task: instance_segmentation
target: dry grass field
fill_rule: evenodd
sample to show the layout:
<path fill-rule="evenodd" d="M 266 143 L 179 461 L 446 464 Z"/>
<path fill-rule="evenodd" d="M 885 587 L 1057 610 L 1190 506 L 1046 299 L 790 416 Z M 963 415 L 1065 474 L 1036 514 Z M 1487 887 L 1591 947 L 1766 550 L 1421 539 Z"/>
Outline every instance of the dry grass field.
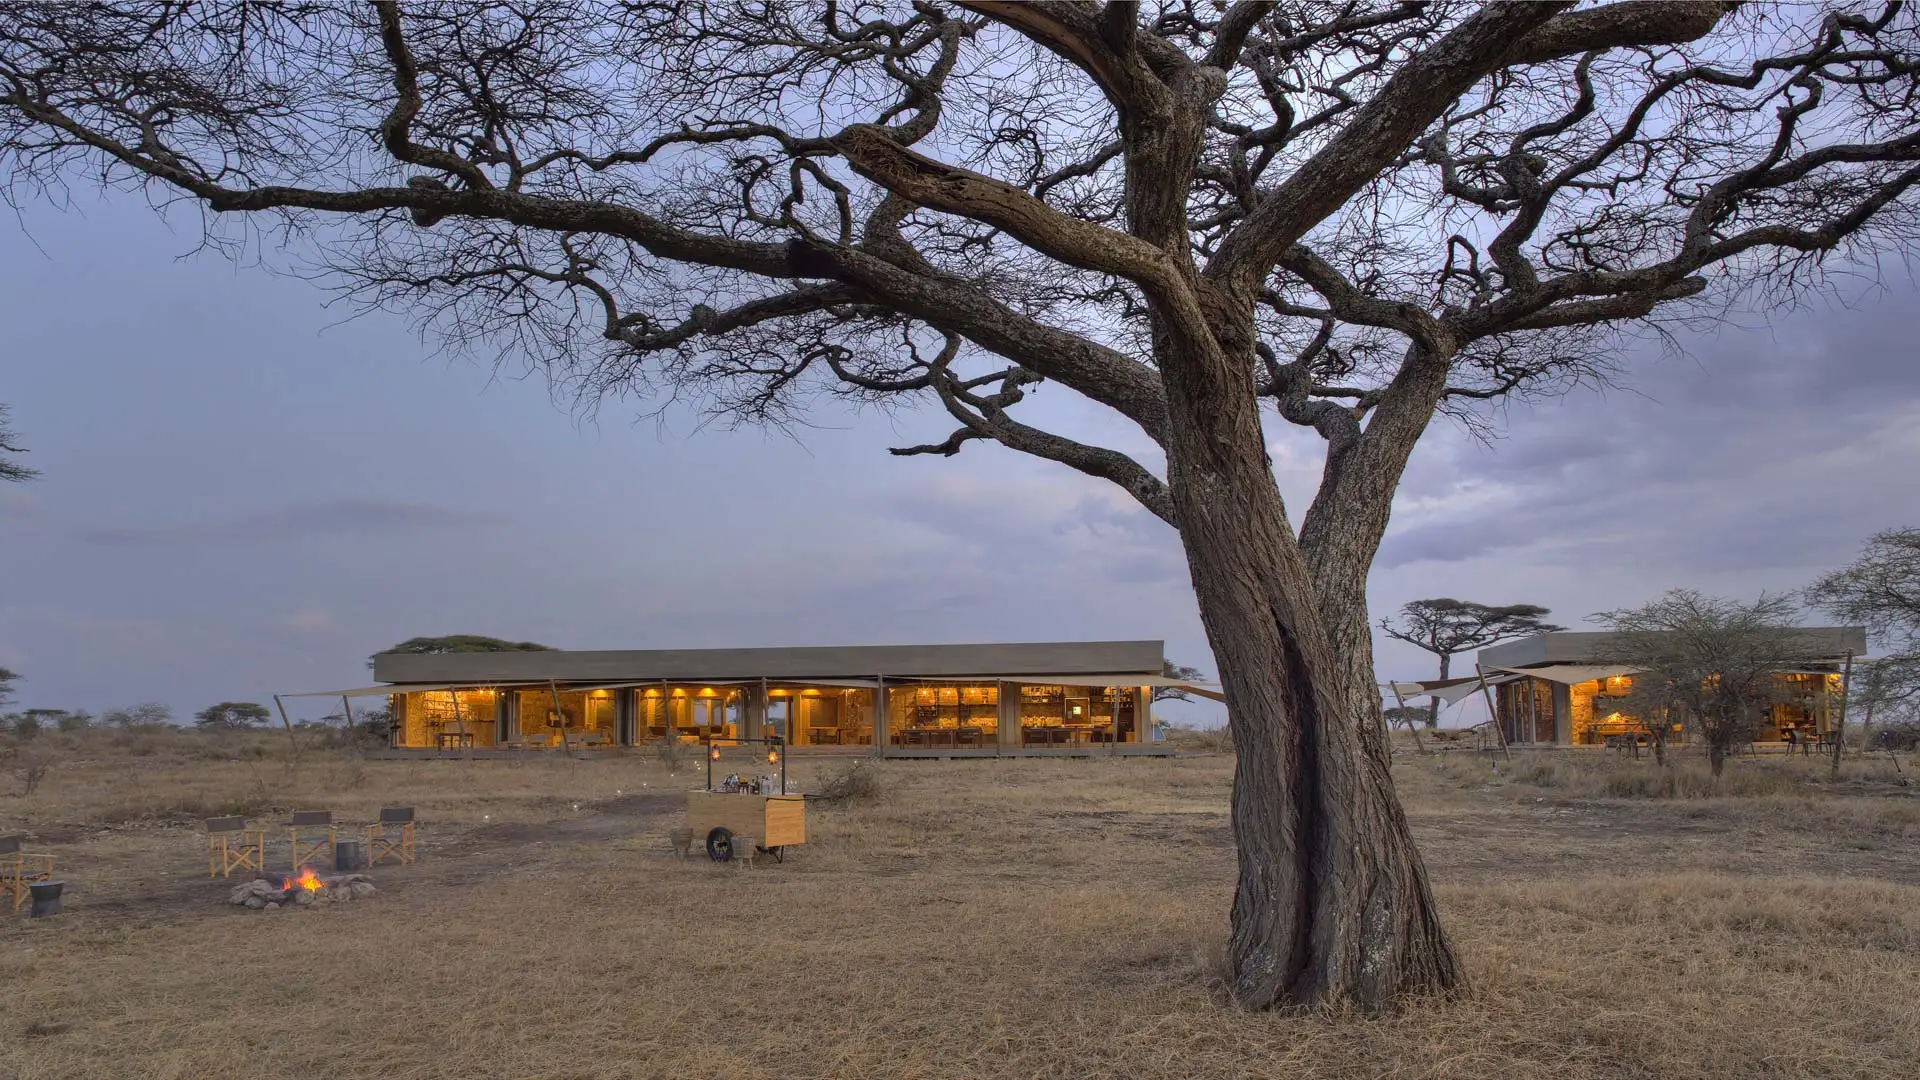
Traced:
<path fill-rule="evenodd" d="M 26 830 L 58 857 L 68 910 L 55 919 L 0 918 L 0 1077 L 759 1078 L 856 1077 L 1363 1077 L 1584 1078 L 1907 1077 L 1920 1059 L 1920 791 L 1897 784 L 1889 760 L 1853 763 L 1838 784 L 1816 762 L 1739 761 L 1715 790 L 1688 760 L 1669 781 L 1650 764 L 1584 752 L 1521 757 L 1498 767 L 1479 755 L 1400 753 L 1395 768 L 1474 987 L 1456 1000 L 1421 1003 L 1390 1019 L 1241 1014 L 1223 1000 L 1220 961 L 1233 870 L 1226 809 L 1231 760 L 1215 753 L 1160 760 L 888 762 L 874 797 L 809 808 L 811 839 L 784 863 L 747 869 L 673 858 L 666 837 L 695 774 L 645 759 L 366 762 L 313 747 L 295 765 L 272 739 L 223 743 L 186 733 L 41 736 L 53 767 L 33 796 L 0 795 L 0 830 Z M 276 823 L 292 808 L 329 807 L 356 821 L 396 802 L 419 807 L 421 859 L 412 867 L 380 866 L 373 901 L 264 913 L 223 905 L 230 883 L 207 880 L 199 815 L 240 810 Z M 845 761 L 798 759 L 795 778 L 816 792 Z"/>

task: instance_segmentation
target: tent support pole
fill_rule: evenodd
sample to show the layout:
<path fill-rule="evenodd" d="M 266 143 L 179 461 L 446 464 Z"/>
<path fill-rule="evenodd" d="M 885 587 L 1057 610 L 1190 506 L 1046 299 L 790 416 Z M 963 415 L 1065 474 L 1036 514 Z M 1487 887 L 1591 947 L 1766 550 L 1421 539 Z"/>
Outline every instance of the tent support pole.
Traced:
<path fill-rule="evenodd" d="M 298 762 L 300 755 L 300 750 L 296 735 L 292 726 L 280 694 L 274 694 L 274 699 L 290 741 L 292 760 Z"/>
<path fill-rule="evenodd" d="M 343 714 L 346 721 L 348 741 L 349 746 L 357 746 L 359 742 L 356 723 L 352 712 L 348 695 L 342 694 Z"/>
<path fill-rule="evenodd" d="M 1406 706 L 1403 697 L 1396 687 L 1389 683 L 1389 685 L 1393 690 L 1397 706 L 1397 714 L 1406 724 L 1415 743 L 1417 751 L 1424 756 L 1427 752 L 1421 740 L 1417 727 L 1405 713 Z M 1430 698 L 1437 706 L 1438 698 Z"/>
<path fill-rule="evenodd" d="M 560 738 L 564 755 L 571 758 L 571 749 L 567 734 L 564 714 L 561 710 L 556 682 L 550 678 L 549 683 L 552 707 L 550 715 L 559 722 Z"/>
<path fill-rule="evenodd" d="M 1492 726 L 1499 741 L 1500 747 L 1507 762 L 1511 765 L 1511 754 L 1501 726 L 1494 700 L 1480 664 L 1475 660 L 1476 675 L 1480 677 L 1480 684 L 1489 709 L 1489 722 Z"/>
<path fill-rule="evenodd" d="M 460 738 L 464 759 L 470 762 L 473 760 L 472 747 L 472 737 L 462 716 L 457 696 L 458 690 L 450 688 L 448 692 L 452 704 L 453 714 L 457 732 Z"/>
<path fill-rule="evenodd" d="M 1831 767 L 1832 775 L 1837 777 L 1840 770 L 1844 740 L 1853 653 L 1850 649 L 1847 653 L 1842 675 L 1842 687 L 1838 715 L 1834 729 L 1834 743 Z"/>

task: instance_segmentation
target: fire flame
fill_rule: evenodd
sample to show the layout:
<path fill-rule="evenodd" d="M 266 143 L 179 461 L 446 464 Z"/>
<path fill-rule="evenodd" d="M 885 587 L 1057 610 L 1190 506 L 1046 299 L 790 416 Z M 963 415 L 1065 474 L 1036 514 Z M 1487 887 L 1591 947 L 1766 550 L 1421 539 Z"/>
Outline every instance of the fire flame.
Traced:
<path fill-rule="evenodd" d="M 282 891 L 289 891 L 297 885 L 309 893 L 316 893 L 325 885 L 311 869 L 303 867 L 299 878 L 283 878 Z"/>

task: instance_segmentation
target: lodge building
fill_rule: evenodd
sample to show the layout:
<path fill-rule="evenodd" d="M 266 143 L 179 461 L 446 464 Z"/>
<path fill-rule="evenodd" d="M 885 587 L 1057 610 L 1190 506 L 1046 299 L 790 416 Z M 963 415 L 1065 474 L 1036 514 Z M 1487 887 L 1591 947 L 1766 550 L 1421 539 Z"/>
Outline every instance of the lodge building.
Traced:
<path fill-rule="evenodd" d="M 390 711 L 393 750 L 432 753 L 644 746 L 665 739 L 779 737 L 792 747 L 870 748 L 888 756 L 988 756 L 1085 752 L 1156 753 L 1151 741 L 1153 688 L 1188 684 L 1165 678 L 1163 641 L 1037 643 L 620 651 L 550 651 L 376 655 L 372 668 L 380 685 L 312 696 L 385 697 Z"/>

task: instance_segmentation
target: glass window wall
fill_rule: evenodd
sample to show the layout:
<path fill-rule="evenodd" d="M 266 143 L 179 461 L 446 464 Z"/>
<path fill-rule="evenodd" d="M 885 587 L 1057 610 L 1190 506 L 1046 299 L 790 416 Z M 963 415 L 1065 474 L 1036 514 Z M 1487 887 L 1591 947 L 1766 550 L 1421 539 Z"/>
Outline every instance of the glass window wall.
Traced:
<path fill-rule="evenodd" d="M 495 746 L 500 695 L 493 689 L 429 691 L 391 695 L 393 745 L 404 748 L 437 749 Z"/>
<path fill-rule="evenodd" d="M 1096 687 L 1044 684 L 1025 684 L 1020 687 L 1021 744 L 1029 746 L 1064 745 L 1139 741 L 1136 687 Z"/>
<path fill-rule="evenodd" d="M 781 732 L 794 746 L 871 745 L 873 738 L 873 691 L 854 688 L 829 688 L 794 685 L 770 687 L 768 691 L 769 732 Z"/>
<path fill-rule="evenodd" d="M 907 747 L 985 748 L 994 744 L 998 738 L 999 686 L 993 683 L 924 684 L 889 692 L 889 718 L 890 740 L 893 745 Z"/>

